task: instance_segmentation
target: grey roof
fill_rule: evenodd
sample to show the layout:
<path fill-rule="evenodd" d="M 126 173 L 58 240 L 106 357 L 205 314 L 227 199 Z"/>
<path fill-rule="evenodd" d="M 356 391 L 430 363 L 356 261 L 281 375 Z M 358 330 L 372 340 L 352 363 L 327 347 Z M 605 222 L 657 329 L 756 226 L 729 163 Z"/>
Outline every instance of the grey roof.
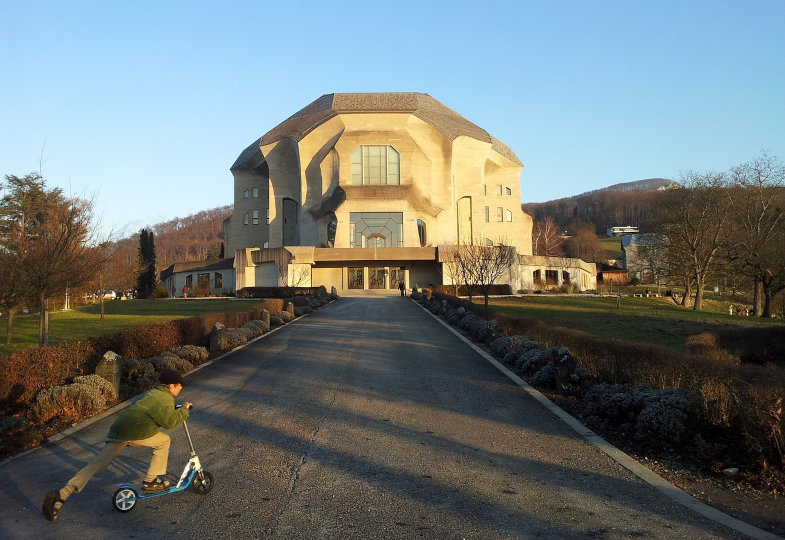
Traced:
<path fill-rule="evenodd" d="M 460 136 L 467 136 L 482 141 L 490 143 L 493 149 L 517 164 L 523 165 L 512 150 L 487 132 L 425 93 L 416 93 L 412 92 L 400 93 L 341 93 L 325 94 L 275 127 L 246 149 L 238 158 L 232 168 L 240 166 L 254 155 L 260 146 L 275 142 L 285 137 L 291 137 L 299 141 L 311 131 L 323 123 L 339 114 L 345 114 L 371 112 L 392 112 L 409 113 L 432 125 L 448 139 L 453 140 Z"/>

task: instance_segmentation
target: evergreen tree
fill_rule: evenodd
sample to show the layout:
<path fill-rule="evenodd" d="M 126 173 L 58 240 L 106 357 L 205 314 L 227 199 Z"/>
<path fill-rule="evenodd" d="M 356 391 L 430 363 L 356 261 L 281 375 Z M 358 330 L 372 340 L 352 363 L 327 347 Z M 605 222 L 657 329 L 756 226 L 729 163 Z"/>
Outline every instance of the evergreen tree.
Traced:
<path fill-rule="evenodd" d="M 138 293 L 141 298 L 150 298 L 157 282 L 156 263 L 156 258 L 154 242 L 154 237 L 152 231 L 149 232 L 145 229 L 141 229 L 139 237 L 139 244 L 138 257 L 139 267 L 137 281 L 137 287 Z"/>

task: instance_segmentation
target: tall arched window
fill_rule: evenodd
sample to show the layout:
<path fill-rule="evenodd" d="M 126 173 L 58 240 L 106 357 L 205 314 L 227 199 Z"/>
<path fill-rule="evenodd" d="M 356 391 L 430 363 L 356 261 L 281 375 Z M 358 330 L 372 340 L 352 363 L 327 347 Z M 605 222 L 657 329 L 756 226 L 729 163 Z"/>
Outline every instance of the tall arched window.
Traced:
<path fill-rule="evenodd" d="M 376 145 L 378 146 L 365 145 L 359 147 L 352 155 L 352 185 L 400 185 L 400 153 L 391 146 Z"/>
<path fill-rule="evenodd" d="M 335 239 L 338 223 L 337 218 L 333 212 L 327 224 L 327 243 L 328 247 L 334 247 L 335 243 Z"/>

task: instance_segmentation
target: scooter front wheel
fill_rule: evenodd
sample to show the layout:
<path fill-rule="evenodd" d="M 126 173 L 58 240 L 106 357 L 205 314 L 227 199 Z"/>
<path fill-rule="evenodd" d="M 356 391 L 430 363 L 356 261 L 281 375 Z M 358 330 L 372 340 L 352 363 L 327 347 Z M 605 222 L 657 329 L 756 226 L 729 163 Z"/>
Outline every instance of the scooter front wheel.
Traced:
<path fill-rule="evenodd" d="M 126 487 L 121 487 L 115 491 L 113 498 L 113 504 L 115 509 L 121 512 L 127 512 L 134 508 L 138 498 L 138 493 L 133 489 Z"/>
<path fill-rule="evenodd" d="M 213 476 L 210 472 L 202 470 L 195 474 L 192 482 L 192 486 L 196 494 L 205 495 L 211 491 L 214 484 L 214 480 Z"/>

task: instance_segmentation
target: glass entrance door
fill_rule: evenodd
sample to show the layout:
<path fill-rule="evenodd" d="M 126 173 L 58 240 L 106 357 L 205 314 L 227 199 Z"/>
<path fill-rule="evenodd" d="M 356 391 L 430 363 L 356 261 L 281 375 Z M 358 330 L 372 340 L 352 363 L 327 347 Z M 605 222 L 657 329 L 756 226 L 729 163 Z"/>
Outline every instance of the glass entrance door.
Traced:
<path fill-rule="evenodd" d="M 363 268 L 348 268 L 348 289 L 363 289 Z"/>
<path fill-rule="evenodd" d="M 386 268 L 369 268 L 369 289 L 385 289 L 385 278 L 387 273 Z"/>

